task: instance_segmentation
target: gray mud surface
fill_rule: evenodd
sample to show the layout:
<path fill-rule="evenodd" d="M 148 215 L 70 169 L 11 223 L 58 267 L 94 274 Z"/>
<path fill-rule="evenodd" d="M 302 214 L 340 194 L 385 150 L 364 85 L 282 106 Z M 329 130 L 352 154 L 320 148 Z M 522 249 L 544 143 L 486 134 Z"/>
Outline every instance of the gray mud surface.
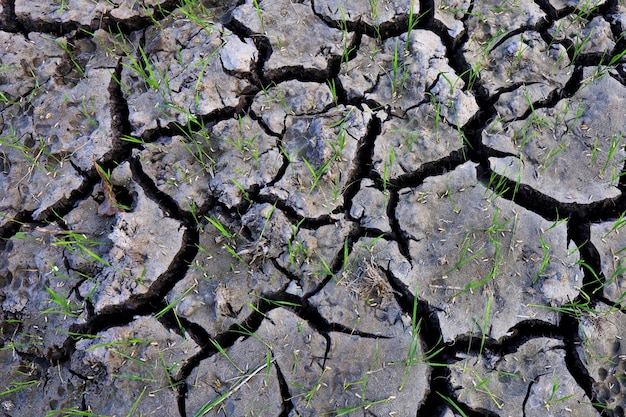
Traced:
<path fill-rule="evenodd" d="M 4 416 L 508 416 L 625 416 L 626 400 L 626 200 L 626 7 L 621 0 L 418 1 L 402 0 L 243 0 L 226 4 L 196 0 L 0 0 L 0 414 Z"/>

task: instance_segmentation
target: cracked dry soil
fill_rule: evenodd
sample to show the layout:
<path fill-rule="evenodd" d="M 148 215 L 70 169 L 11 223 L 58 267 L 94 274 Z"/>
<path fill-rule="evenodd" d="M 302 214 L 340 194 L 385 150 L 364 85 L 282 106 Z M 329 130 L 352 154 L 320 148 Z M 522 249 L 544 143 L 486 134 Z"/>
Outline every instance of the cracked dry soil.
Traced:
<path fill-rule="evenodd" d="M 158 0 L 1 0 L 0 5 L 0 193 L 0 413 L 5 416 L 320 416 L 624 416 L 626 384 L 626 234 L 619 230 L 625 224 L 626 6 L 618 0 L 419 1 L 399 0 L 293 0 L 217 2 Z"/>

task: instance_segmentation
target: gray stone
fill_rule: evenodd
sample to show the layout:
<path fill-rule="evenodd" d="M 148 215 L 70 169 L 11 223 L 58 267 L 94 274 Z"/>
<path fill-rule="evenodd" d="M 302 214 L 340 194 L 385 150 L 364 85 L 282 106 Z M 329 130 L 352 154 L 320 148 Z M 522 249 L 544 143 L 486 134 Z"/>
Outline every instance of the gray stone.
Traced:
<path fill-rule="evenodd" d="M 435 10 L 435 17 L 443 23 L 448 29 L 448 34 L 453 38 L 455 38 L 464 32 L 465 28 L 461 20 L 467 13 L 471 3 L 469 0 L 449 0 L 451 1 L 442 2 Z"/>
<path fill-rule="evenodd" d="M 546 96 L 552 89 L 564 87 L 569 79 L 570 75 L 566 69 L 570 63 L 564 47 L 559 44 L 547 44 L 538 32 L 528 31 L 507 38 L 504 34 L 495 38 L 494 46 L 490 46 L 494 39 L 476 40 L 476 47 L 465 52 L 465 56 L 472 67 L 475 74 L 479 76 L 485 88 L 492 94 L 502 90 L 511 85 L 526 85 L 538 83 L 544 86 Z M 493 48 L 487 51 L 488 47 Z"/>
<path fill-rule="evenodd" d="M 600 77 L 589 83 L 572 98 L 562 100 L 553 107 L 546 109 L 538 109 L 525 119 L 501 125 L 497 122 L 483 133 L 483 141 L 487 146 L 519 156 L 491 160 L 497 172 L 515 181 L 530 185 L 541 192 L 563 202 L 575 201 L 580 203 L 618 196 L 617 186 L 624 156 L 623 141 L 624 123 L 617 121 L 624 110 L 622 103 L 617 97 L 624 93 L 624 87 L 610 77 Z"/>
<path fill-rule="evenodd" d="M 436 161 L 449 155 L 454 151 L 459 151 L 463 145 L 459 132 L 438 115 L 438 111 L 442 106 L 428 102 L 408 111 L 403 117 L 391 117 L 383 122 L 381 132 L 374 146 L 373 164 L 376 171 L 383 180 L 391 180 L 420 169 L 423 164 Z"/>
<path fill-rule="evenodd" d="M 166 216 L 158 205 L 147 197 L 141 188 L 133 182 L 129 186 L 136 195 L 136 208 L 131 212 L 118 212 L 112 231 L 108 236 L 112 244 L 108 254 L 103 259 L 105 267 L 93 280 L 84 282 L 80 288 L 81 295 L 92 300 L 95 310 L 99 311 L 108 306 L 127 302 L 134 295 L 146 293 L 150 287 L 168 267 L 180 249 L 184 227 L 177 221 Z M 149 252 L 147 248 L 160 248 L 155 252 Z M 119 170 L 128 169 L 126 162 Z M 140 246 L 135 243 L 142 242 Z"/>
<path fill-rule="evenodd" d="M 99 387 L 91 387 L 86 390 L 84 401 L 90 404 L 100 404 L 99 396 L 105 396 L 108 400 L 103 411 L 111 415 L 121 415 L 133 412 L 172 415 L 177 414 L 177 408 L 174 391 L 170 389 L 173 377 L 179 369 L 184 359 L 198 351 L 198 347 L 191 339 L 182 337 L 171 330 L 166 330 L 156 319 L 149 317 L 139 317 L 129 325 L 109 329 L 99 333 L 97 338 L 81 340 L 77 343 L 74 364 L 79 369 L 89 369 L 100 368 L 105 372 L 106 384 Z"/>
<path fill-rule="evenodd" d="M 146 45 L 143 49 L 144 56 L 138 48 L 131 50 L 123 60 L 122 88 L 129 105 L 131 125 L 133 129 L 133 135 L 141 135 L 145 132 L 175 122 L 183 126 L 194 122 L 197 116 L 237 106 L 240 101 L 237 97 L 246 85 L 245 81 L 230 76 L 226 73 L 219 57 L 224 46 L 224 38 L 229 32 L 220 25 L 209 21 L 204 27 L 186 19 L 168 21 L 164 27 L 150 27 L 146 33 Z M 184 45 L 177 44 L 177 39 L 184 39 Z"/>
<path fill-rule="evenodd" d="M 261 188 L 274 179 L 283 163 L 276 139 L 266 134 L 257 122 L 248 117 L 240 117 L 227 120 L 216 124 L 210 131 L 210 137 L 205 138 L 201 145 L 214 160 L 214 173 L 209 182 L 210 187 L 214 195 L 228 207 L 233 207 L 246 201 L 248 192 L 252 187 Z"/>
<path fill-rule="evenodd" d="M 330 213 L 343 203 L 343 191 L 348 184 L 351 172 L 356 168 L 359 143 L 366 134 L 366 128 L 372 115 L 370 111 L 362 111 L 352 106 L 340 106 L 319 117 L 305 116 L 289 116 L 286 123 L 287 129 L 282 141 L 282 152 L 286 155 L 289 165 L 283 177 L 273 185 L 262 189 L 260 193 L 288 200 L 291 207 L 299 213 L 308 217 L 319 217 Z"/>
<path fill-rule="evenodd" d="M 350 216 L 355 219 L 360 221 L 360 224 L 365 228 L 378 230 L 382 232 L 389 232 L 391 231 L 386 211 L 387 204 L 389 197 L 389 193 L 382 192 L 373 187 L 374 183 L 370 179 L 366 179 L 361 182 L 361 187 L 358 193 L 354 196 L 350 212 Z"/>
<path fill-rule="evenodd" d="M 209 182 L 214 173 L 213 168 L 214 162 L 210 158 L 210 145 L 205 142 L 200 134 L 190 138 L 181 136 L 163 137 L 152 143 L 146 145 L 144 150 L 140 154 L 144 171 L 151 177 L 158 189 L 169 195 L 180 204 L 180 208 L 191 212 L 195 208 L 204 206 L 211 195 L 209 191 Z"/>
<path fill-rule="evenodd" d="M 401 192 L 396 214 L 401 228 L 408 234 L 412 266 L 408 274 L 396 276 L 411 289 L 438 309 L 444 340 L 451 340 L 464 329 L 468 332 L 486 332 L 477 324 L 489 321 L 489 336 L 496 338 L 503 337 L 520 319 L 537 318 L 554 322 L 558 316 L 549 307 L 558 307 L 576 295 L 583 276 L 576 263 L 578 259 L 566 242 L 565 226 L 562 222 L 551 224 L 538 216 L 502 199 L 478 183 L 475 176 L 475 165 L 467 163 L 448 174 L 427 179 L 423 185 Z M 541 305 L 537 303 L 537 293 L 541 294 Z M 556 278 L 558 285 L 549 286 Z M 455 307 L 458 303 L 465 306 L 461 309 Z"/>
<path fill-rule="evenodd" d="M 405 15 L 411 12 L 416 15 L 416 21 L 420 12 L 419 7 L 419 2 L 407 0 L 390 0 L 380 5 L 378 1 L 372 1 L 358 0 L 354 1 L 340 0 L 321 0 L 314 2 L 314 11 L 325 18 L 340 22 L 344 21 L 353 23 L 364 22 L 375 27 L 379 26 L 383 23 L 393 19 L 400 15 Z"/>
<path fill-rule="evenodd" d="M 272 78 L 280 74 L 286 69 L 311 70 L 327 70 L 328 60 L 334 57 L 340 58 L 351 41 L 352 36 L 346 32 L 329 27 L 314 14 L 309 0 L 293 3 L 287 0 L 263 1 L 258 2 L 258 8 L 253 4 L 253 0 L 249 0 L 232 11 L 232 17 L 255 34 L 266 36 L 271 46 L 271 54 L 265 63 L 264 68 L 267 77 Z"/>
<path fill-rule="evenodd" d="M 374 64 L 377 71 L 377 77 L 374 89 L 365 96 L 383 104 L 388 104 L 402 112 L 427 99 L 426 92 L 437 80 L 441 73 L 454 73 L 448 65 L 445 48 L 440 39 L 432 32 L 415 28 L 411 34 L 411 38 L 407 39 L 406 33 L 394 38 L 390 38 L 384 41 L 380 52 L 374 56 Z"/>
<path fill-rule="evenodd" d="M 224 42 L 225 42 L 220 55 L 223 66 L 225 70 L 235 72 L 246 73 L 251 71 L 258 58 L 258 52 L 252 41 L 248 39 L 244 42 L 240 40 L 237 36 L 231 34 L 226 37 Z"/>
<path fill-rule="evenodd" d="M 498 358 L 493 363 L 479 357 L 468 356 L 452 368 L 451 382 L 458 388 L 459 399 L 475 409 L 480 408 L 505 415 L 543 416 L 547 414 L 555 416 L 580 416 L 595 415 L 590 400 L 572 378 L 564 364 L 564 353 L 556 341 L 544 338 L 538 338 L 525 343 L 517 352 Z"/>
<path fill-rule="evenodd" d="M 293 115 L 301 116 L 319 114 L 327 110 L 328 107 L 332 105 L 334 99 L 328 85 L 309 82 L 302 82 L 295 80 L 290 80 L 271 87 L 257 94 L 252 104 L 251 109 L 273 133 L 278 134 L 284 133 L 286 120 L 287 115 Z"/>

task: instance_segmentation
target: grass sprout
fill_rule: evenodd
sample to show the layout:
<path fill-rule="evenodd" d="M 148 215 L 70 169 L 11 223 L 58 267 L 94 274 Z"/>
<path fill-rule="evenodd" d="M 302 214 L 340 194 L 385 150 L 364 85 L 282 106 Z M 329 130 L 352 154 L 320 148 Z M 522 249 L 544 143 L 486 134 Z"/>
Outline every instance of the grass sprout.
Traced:
<path fill-rule="evenodd" d="M 236 382 L 234 382 L 226 392 L 215 399 L 209 401 L 197 411 L 194 415 L 194 417 L 199 417 L 204 415 L 218 406 L 236 392 L 243 386 L 247 383 L 256 375 L 264 369 L 268 367 L 274 360 L 273 357 L 269 363 L 267 361 L 256 368 L 252 371 L 248 373 L 237 378 Z"/>

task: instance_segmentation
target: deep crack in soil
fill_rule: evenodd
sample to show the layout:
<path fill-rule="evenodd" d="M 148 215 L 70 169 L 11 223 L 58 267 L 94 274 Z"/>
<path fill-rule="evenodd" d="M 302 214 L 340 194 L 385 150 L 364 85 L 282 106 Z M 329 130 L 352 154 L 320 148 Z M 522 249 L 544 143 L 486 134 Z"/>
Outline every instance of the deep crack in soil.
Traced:
<path fill-rule="evenodd" d="M 244 0 L 225 2 L 206 0 L 0 0 L 0 237 L 0 362 L 6 371 L 0 376 L 0 405 L 4 416 L 258 415 L 281 416 L 353 415 L 372 416 L 624 416 L 626 405 L 626 255 L 625 141 L 626 125 L 626 7 L 621 0 L 426 1 L 408 0 Z"/>

